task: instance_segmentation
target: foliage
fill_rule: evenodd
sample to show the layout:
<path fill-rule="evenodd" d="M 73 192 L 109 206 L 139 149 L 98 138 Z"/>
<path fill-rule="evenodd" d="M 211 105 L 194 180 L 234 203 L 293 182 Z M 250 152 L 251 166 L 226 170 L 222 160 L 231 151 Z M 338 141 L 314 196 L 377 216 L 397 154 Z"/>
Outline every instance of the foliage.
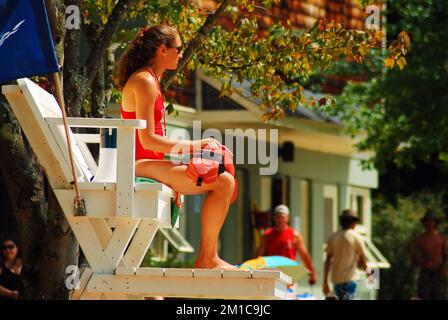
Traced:
<path fill-rule="evenodd" d="M 365 139 L 357 145 L 360 150 L 374 150 L 376 155 L 365 164 L 369 166 L 375 165 L 381 172 L 386 166 L 387 162 L 392 162 L 398 167 L 414 168 L 417 162 L 430 162 L 436 160 L 448 165 L 448 92 L 446 88 L 448 81 L 448 44 L 446 40 L 448 27 L 443 18 L 448 15 L 448 2 L 433 0 L 424 1 L 414 0 L 399 0 L 388 2 L 388 16 L 390 21 L 387 27 L 389 35 L 398 34 L 400 29 L 408 31 L 412 38 L 412 51 L 408 57 L 408 67 L 402 71 L 397 69 L 384 71 L 380 68 L 375 69 L 376 76 L 368 83 L 350 83 L 339 98 L 335 108 L 329 114 L 339 116 L 343 121 L 349 133 L 354 136 L 361 133 L 365 133 Z M 396 65 L 400 68 L 407 63 L 400 62 L 400 56 L 394 48 L 395 57 L 386 58 L 382 52 L 376 52 L 376 60 L 386 59 L 385 66 Z M 405 43 L 409 40 L 405 36 L 401 41 Z"/>
<path fill-rule="evenodd" d="M 421 193 L 423 194 L 406 197 L 400 197 L 395 207 L 381 198 L 377 199 L 374 203 L 372 220 L 373 224 L 373 241 L 391 264 L 391 268 L 382 270 L 381 273 L 379 299 L 409 299 L 416 296 L 418 271 L 411 263 L 411 251 L 413 239 L 423 231 L 420 220 L 427 208 L 433 208 L 438 214 L 440 218 L 443 218 L 442 194 L 435 195 L 430 193 Z M 445 221 L 439 227 L 439 231 L 446 232 L 448 226 Z"/>
<path fill-rule="evenodd" d="M 370 50 L 378 46 L 381 41 L 382 34 L 378 31 L 348 30 L 340 22 L 324 19 L 317 21 L 310 30 L 292 30 L 290 20 L 274 22 L 268 33 L 267 37 L 259 35 L 259 28 L 255 13 L 255 6 L 269 8 L 274 1 L 261 1 L 234 0 L 225 12 L 235 26 L 232 30 L 217 24 L 208 35 L 200 48 L 194 48 L 194 54 L 187 64 L 189 70 L 202 68 L 206 74 L 222 81 L 221 95 L 227 95 L 235 91 L 242 93 L 234 84 L 250 81 L 250 96 L 261 100 L 261 107 L 265 112 L 264 120 L 276 119 L 283 116 L 286 109 L 294 111 L 299 106 L 318 104 L 312 98 L 309 102 L 303 94 L 303 85 L 312 74 L 331 68 L 333 64 L 341 55 L 361 63 Z M 209 15 L 213 14 L 202 9 L 193 1 L 172 0 L 173 1 L 136 1 L 128 14 L 128 19 L 113 41 L 121 44 L 122 51 L 135 35 L 138 29 L 126 27 L 131 21 L 144 21 L 150 24 L 165 23 L 176 26 L 187 49 L 193 38 L 201 36 L 198 32 Z M 96 1 L 84 0 L 83 4 L 85 11 L 85 23 L 94 23 L 105 25 L 113 8 L 113 1 L 107 0 Z M 318 105 L 322 107 L 334 105 L 334 99 L 330 97 L 319 100 Z M 185 84 L 185 73 L 179 72 L 176 79 L 180 85 Z M 393 53 L 396 48 L 394 43 L 390 49 Z M 372 1 L 361 1 L 364 5 Z"/>
<path fill-rule="evenodd" d="M 173 249 L 174 252 L 169 255 L 166 260 L 161 260 L 157 258 L 157 254 L 151 250 L 148 251 L 141 265 L 142 267 L 175 268 L 194 268 L 194 260 L 188 259 L 180 259 L 178 256 L 179 252 Z"/>

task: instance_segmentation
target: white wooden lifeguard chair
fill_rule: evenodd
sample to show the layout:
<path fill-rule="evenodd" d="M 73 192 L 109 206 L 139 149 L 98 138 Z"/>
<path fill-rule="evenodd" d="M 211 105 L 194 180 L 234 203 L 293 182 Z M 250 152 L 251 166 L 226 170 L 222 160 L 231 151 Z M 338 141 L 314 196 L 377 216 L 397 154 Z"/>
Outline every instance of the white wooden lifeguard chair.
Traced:
<path fill-rule="evenodd" d="M 291 278 L 278 271 L 209 270 L 205 269 L 140 268 L 141 263 L 156 233 L 159 228 L 173 228 L 171 221 L 171 199 L 174 194 L 170 188 L 160 183 L 135 183 L 134 158 L 135 133 L 137 128 L 146 128 L 146 122 L 142 120 L 79 118 L 68 118 L 68 127 L 118 128 L 118 144 L 116 182 L 90 182 L 97 168 L 96 163 L 87 147 L 86 143 L 100 143 L 99 134 L 74 134 L 69 131 L 81 195 L 86 202 L 87 216 L 75 216 L 73 209 L 75 193 L 61 111 L 57 102 L 53 96 L 27 78 L 17 79 L 18 85 L 2 86 L 2 92 L 7 98 L 27 138 L 43 168 L 65 215 L 91 267 L 84 271 L 79 282 L 79 288 L 72 294 L 72 299 L 142 299 L 151 296 L 232 299 L 285 299 L 287 295 L 287 285 L 291 283 Z"/>

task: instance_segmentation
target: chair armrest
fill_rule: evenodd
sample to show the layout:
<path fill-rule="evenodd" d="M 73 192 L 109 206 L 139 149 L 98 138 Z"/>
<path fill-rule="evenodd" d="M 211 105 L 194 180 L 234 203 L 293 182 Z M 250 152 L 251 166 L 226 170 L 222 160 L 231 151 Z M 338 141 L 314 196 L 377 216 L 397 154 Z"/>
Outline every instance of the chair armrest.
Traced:
<path fill-rule="evenodd" d="M 113 128 L 124 127 L 131 128 L 142 129 L 146 128 L 146 120 L 142 120 L 138 119 L 135 120 L 131 119 L 118 119 L 96 118 L 67 117 L 67 122 L 69 127 L 81 127 L 88 128 L 86 127 L 99 128 Z M 48 124 L 53 125 L 62 125 L 63 123 L 62 118 L 56 117 L 48 117 L 44 119 L 46 120 Z"/>

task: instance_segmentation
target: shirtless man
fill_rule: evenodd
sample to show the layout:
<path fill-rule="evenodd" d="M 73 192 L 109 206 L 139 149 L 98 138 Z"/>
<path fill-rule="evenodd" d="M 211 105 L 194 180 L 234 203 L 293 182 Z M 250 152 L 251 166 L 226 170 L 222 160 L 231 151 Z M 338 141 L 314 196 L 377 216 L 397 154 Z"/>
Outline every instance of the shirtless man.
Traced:
<path fill-rule="evenodd" d="M 429 208 L 421 220 L 425 228 L 425 232 L 416 238 L 413 244 L 412 255 L 413 263 L 420 267 L 420 274 L 418 284 L 418 298 L 425 300 L 440 300 L 444 298 L 444 264 L 446 260 L 446 239 L 444 235 L 440 234 L 437 229 L 439 220 L 434 211 Z"/>

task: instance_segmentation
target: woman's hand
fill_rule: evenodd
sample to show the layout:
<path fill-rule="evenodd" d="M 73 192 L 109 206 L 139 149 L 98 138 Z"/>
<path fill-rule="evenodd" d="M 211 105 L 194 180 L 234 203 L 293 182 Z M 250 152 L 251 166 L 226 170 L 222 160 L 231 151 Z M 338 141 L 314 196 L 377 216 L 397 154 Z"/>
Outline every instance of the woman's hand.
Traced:
<path fill-rule="evenodd" d="M 213 150 L 217 149 L 221 149 L 221 145 L 222 146 L 220 142 L 213 138 L 209 138 L 205 139 L 199 140 L 199 144 L 202 150 L 203 149 L 209 149 Z"/>
<path fill-rule="evenodd" d="M 212 150 L 216 149 L 221 150 L 223 146 L 230 155 L 232 157 L 233 157 L 233 153 L 224 145 L 222 144 L 217 140 L 213 138 L 206 138 L 208 139 L 197 140 L 192 142 L 193 151 L 199 149 L 207 149 Z"/>
<path fill-rule="evenodd" d="M 13 299 L 18 300 L 19 296 L 19 292 L 16 290 L 12 291 L 10 291 L 9 297 Z"/>

